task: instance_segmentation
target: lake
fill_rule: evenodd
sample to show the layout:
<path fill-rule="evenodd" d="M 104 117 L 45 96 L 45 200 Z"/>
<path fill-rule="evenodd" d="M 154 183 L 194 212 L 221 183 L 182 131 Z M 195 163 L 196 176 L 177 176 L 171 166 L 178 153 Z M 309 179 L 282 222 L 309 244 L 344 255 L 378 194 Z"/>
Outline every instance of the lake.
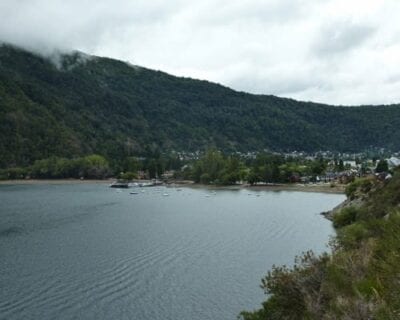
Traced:
<path fill-rule="evenodd" d="M 174 320 L 235 319 L 240 311 L 258 308 L 265 297 L 259 286 L 261 279 L 274 264 L 292 264 L 295 256 L 309 249 L 319 252 L 327 250 L 326 243 L 334 232 L 330 222 L 319 214 L 330 209 L 345 199 L 345 195 L 302 192 L 222 189 L 150 187 L 137 189 L 138 194 L 130 194 L 134 189 L 115 190 L 104 184 L 0 185 L 0 319 L 131 319 Z"/>

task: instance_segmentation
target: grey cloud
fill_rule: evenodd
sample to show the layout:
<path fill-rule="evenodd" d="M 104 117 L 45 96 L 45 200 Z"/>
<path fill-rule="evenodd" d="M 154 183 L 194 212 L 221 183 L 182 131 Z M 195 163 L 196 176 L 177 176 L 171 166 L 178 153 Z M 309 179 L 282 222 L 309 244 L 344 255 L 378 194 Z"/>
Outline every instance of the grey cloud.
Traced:
<path fill-rule="evenodd" d="M 311 87 L 318 87 L 320 83 L 317 78 L 310 75 L 296 75 L 295 73 L 291 75 L 281 75 L 281 76 L 265 74 L 254 76 L 256 75 L 250 73 L 228 81 L 227 82 L 229 86 L 246 91 L 258 94 L 266 94 L 264 93 L 286 96 L 290 96 L 296 93 L 305 91 Z"/>
<path fill-rule="evenodd" d="M 0 40 L 38 51 L 47 53 L 56 50 L 66 51 L 81 47 L 92 49 L 96 47 L 103 38 L 114 37 L 118 38 L 124 29 L 154 23 L 154 21 L 161 23 L 174 11 L 174 7 L 179 1 L 164 2 L 160 0 L 148 1 L 139 0 L 134 2 L 122 0 L 106 1 L 71 0 L 67 1 L 58 0 L 52 1 L 42 1 L 38 0 L 28 1 L 14 1 L 4 0 L 0 8 Z"/>
<path fill-rule="evenodd" d="M 388 75 L 385 80 L 385 83 L 391 84 L 400 82 L 400 73 L 396 72 L 395 73 Z"/>
<path fill-rule="evenodd" d="M 377 1 L 373 0 L 259 0 L 168 0 L 101 0 L 0 0 L 0 41 L 12 43 L 49 56 L 56 62 L 61 53 L 76 50 L 99 56 L 107 56 L 150 68 L 166 71 L 174 75 L 205 79 L 228 85 L 238 90 L 256 93 L 275 94 L 307 100 L 338 104 L 352 104 L 400 101 L 400 83 L 395 75 L 400 66 L 400 45 L 398 39 L 397 13 L 400 9 L 400 2 L 396 0 Z"/>
<path fill-rule="evenodd" d="M 319 35 L 314 47 L 317 54 L 322 56 L 345 52 L 358 47 L 374 33 L 375 29 L 374 27 L 367 25 L 362 25 L 348 21 L 336 21 L 322 27 Z"/>
<path fill-rule="evenodd" d="M 235 23 L 245 22 L 250 23 L 257 22 L 267 25 L 275 23 L 287 23 L 292 20 L 295 20 L 301 17 L 301 15 L 307 13 L 307 5 L 301 0 L 272 0 L 265 2 L 266 1 L 255 0 L 243 1 L 238 0 L 234 1 L 204 1 L 199 7 L 198 9 L 208 11 L 201 15 L 196 15 L 194 18 L 200 23 L 210 25 L 218 25 L 226 26 Z M 211 3 L 216 3 L 211 13 L 208 9 L 212 6 Z"/>

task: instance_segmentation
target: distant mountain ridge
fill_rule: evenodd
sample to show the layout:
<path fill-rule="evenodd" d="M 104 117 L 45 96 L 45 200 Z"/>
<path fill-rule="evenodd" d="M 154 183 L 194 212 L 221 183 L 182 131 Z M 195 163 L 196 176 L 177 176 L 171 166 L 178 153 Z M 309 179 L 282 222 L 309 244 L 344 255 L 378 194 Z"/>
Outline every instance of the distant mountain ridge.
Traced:
<path fill-rule="evenodd" d="M 153 151 L 197 150 L 213 146 L 228 151 L 269 150 L 306 150 L 360 151 L 372 146 L 400 150 L 400 105 L 380 106 L 341 107 L 298 101 L 266 95 L 254 95 L 236 91 L 214 83 L 172 76 L 165 73 L 131 65 L 117 60 L 89 56 L 78 52 L 60 56 L 55 62 L 24 50 L 7 45 L 0 45 L 0 167 L 27 165 L 35 160 L 55 156 L 72 157 L 95 153 L 111 158 L 119 158 L 131 155 L 143 155 Z"/>

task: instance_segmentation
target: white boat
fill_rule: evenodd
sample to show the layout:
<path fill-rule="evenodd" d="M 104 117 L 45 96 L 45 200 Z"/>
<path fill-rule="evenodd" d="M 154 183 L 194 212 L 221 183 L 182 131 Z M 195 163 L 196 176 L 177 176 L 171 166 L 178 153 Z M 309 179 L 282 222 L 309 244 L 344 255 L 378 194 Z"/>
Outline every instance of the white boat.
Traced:
<path fill-rule="evenodd" d="M 109 185 L 109 187 L 114 188 L 129 188 L 129 186 L 128 182 L 124 181 L 116 181 Z"/>

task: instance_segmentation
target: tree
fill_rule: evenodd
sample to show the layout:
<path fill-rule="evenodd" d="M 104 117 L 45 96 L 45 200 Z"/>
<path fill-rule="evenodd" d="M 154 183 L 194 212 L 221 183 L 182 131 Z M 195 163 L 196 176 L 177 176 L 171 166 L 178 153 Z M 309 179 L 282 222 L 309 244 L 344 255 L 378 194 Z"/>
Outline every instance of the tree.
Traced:
<path fill-rule="evenodd" d="M 383 159 L 380 159 L 376 167 L 375 171 L 378 173 L 385 172 L 389 171 L 388 164 L 387 160 Z"/>
<path fill-rule="evenodd" d="M 135 157 L 127 157 L 123 162 L 123 168 L 122 168 L 124 172 L 136 172 L 141 169 L 141 164 L 139 160 Z"/>
<path fill-rule="evenodd" d="M 344 169 L 344 163 L 342 159 L 339 160 L 338 169 L 337 167 L 338 171 L 343 171 Z"/>

